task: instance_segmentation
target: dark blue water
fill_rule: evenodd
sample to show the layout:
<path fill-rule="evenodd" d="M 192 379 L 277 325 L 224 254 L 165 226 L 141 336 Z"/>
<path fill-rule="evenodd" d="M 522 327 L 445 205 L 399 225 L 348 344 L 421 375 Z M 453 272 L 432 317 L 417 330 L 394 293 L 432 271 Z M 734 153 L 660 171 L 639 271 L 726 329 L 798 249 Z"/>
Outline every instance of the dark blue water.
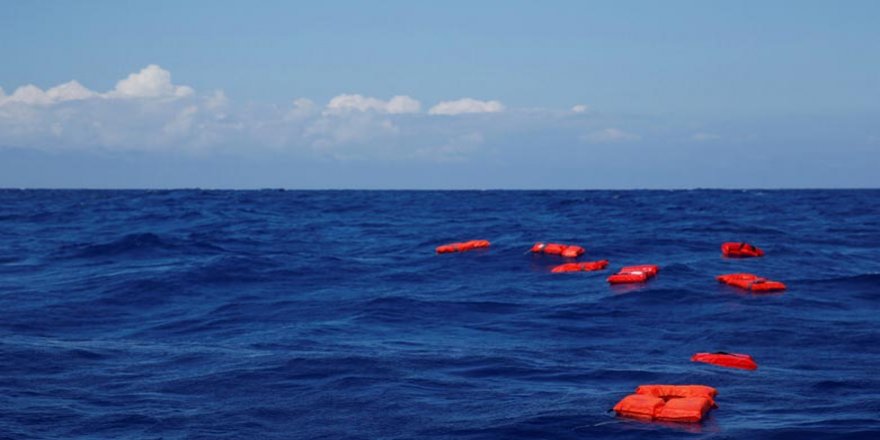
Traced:
<path fill-rule="evenodd" d="M 880 191 L 552 191 L 548 192 L 150 191 L 6 191 L 0 191 L 0 437 L 19 439 L 119 438 L 400 439 L 424 438 L 507 439 L 664 438 L 879 438 L 880 418 Z M 641 383 L 704 384 L 718 388 L 717 408 L 700 425 L 655 424 L 619 419 L 607 410 Z M 609 273 L 550 274 L 562 258 L 524 254 L 535 240 L 581 244 L 589 250 L 582 260 L 609 259 L 613 270 L 627 264 L 659 263 L 660 276 L 641 287 L 612 288 L 604 281 Z M 715 282 L 714 275 L 743 270 L 787 282 L 789 289 L 780 295 L 750 295 Z M 693 352 L 719 350 L 752 354 L 761 367 L 756 371 L 730 370 L 688 361 Z M 761 246 L 768 255 L 762 259 L 727 260 L 720 257 L 721 242 L 746 240 Z M 491 239 L 490 250 L 435 256 L 435 245 L 474 238 Z"/>

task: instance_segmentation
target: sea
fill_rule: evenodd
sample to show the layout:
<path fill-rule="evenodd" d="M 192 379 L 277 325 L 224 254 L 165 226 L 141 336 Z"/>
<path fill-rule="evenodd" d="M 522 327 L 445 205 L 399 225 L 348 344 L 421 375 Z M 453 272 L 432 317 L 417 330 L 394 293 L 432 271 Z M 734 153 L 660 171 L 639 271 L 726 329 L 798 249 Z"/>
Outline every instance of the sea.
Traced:
<path fill-rule="evenodd" d="M 0 439 L 753 439 L 880 439 L 880 190 L 466 191 L 7 190 L 0 190 Z M 661 423 L 620 418 L 610 408 L 641 384 L 700 384 L 717 388 L 716 407 L 699 423 Z M 599 272 L 551 273 L 551 267 L 571 260 L 528 252 L 535 242 L 578 244 L 588 251 L 577 261 L 610 260 L 609 268 Z M 749 272 L 786 283 L 786 292 L 755 294 L 716 282 L 715 275 Z M 749 353 L 760 366 L 752 372 L 689 361 L 694 352 Z M 624 265 L 657 264 L 660 274 L 641 285 L 610 286 L 605 279 Z M 728 241 L 753 243 L 767 253 L 763 258 L 722 258 L 719 245 Z M 472 239 L 491 240 L 489 249 L 439 255 L 437 245 Z"/>

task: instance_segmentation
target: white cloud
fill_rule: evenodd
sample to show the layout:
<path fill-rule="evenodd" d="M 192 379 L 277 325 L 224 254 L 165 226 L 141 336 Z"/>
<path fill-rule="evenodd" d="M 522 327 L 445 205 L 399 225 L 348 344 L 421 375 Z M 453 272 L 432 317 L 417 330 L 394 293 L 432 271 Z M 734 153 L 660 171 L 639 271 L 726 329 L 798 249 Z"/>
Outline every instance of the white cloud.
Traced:
<path fill-rule="evenodd" d="M 418 101 L 407 96 L 394 96 L 389 101 L 385 101 L 371 97 L 365 97 L 359 94 L 343 94 L 332 98 L 325 108 L 324 114 L 340 114 L 353 111 L 358 111 L 362 112 L 371 111 L 382 113 L 394 114 L 417 113 L 420 109 L 422 105 Z"/>
<path fill-rule="evenodd" d="M 615 128 L 607 128 L 589 133 L 581 137 L 581 140 L 591 143 L 611 143 L 633 141 L 641 139 L 639 135 L 634 133 L 628 132 Z"/>
<path fill-rule="evenodd" d="M 462 98 L 462 99 L 451 101 L 443 101 L 434 106 L 429 110 L 429 114 L 436 115 L 454 115 L 472 113 L 494 113 L 503 111 L 505 108 L 501 102 L 493 100 L 491 101 L 482 101 L 469 98 Z"/>
<path fill-rule="evenodd" d="M 12 95 L 6 96 L 0 88 L 0 105 L 16 103 L 28 105 L 40 105 L 44 106 L 66 101 L 81 100 L 92 98 L 99 96 L 97 93 L 86 88 L 75 80 L 54 87 L 44 91 L 38 87 L 30 84 L 17 88 Z"/>
<path fill-rule="evenodd" d="M 163 126 L 163 132 L 167 135 L 174 137 L 189 134 L 195 118 L 200 110 L 194 105 L 190 105 L 178 111 L 175 117 Z"/>
<path fill-rule="evenodd" d="M 298 98 L 293 101 L 294 108 L 304 110 L 314 108 L 314 102 L 306 98 Z"/>
<path fill-rule="evenodd" d="M 155 64 L 151 64 L 144 68 L 139 72 L 130 74 L 127 78 L 119 81 L 113 90 L 104 95 L 107 97 L 114 98 L 169 98 L 190 96 L 194 93 L 193 89 L 187 86 L 176 86 L 172 84 L 170 72 Z"/>
<path fill-rule="evenodd" d="M 62 102 L 104 98 L 110 99 L 119 98 L 180 98 L 189 96 L 194 93 L 193 89 L 187 86 L 176 86 L 171 83 L 171 76 L 169 72 L 156 65 L 150 65 L 137 73 L 133 73 L 125 79 L 119 81 L 114 89 L 103 94 L 90 90 L 75 80 L 50 88 L 45 91 L 34 85 L 26 85 L 18 88 L 10 96 L 0 92 L 0 106 L 7 104 L 22 104 L 34 106 L 46 106 Z"/>
<path fill-rule="evenodd" d="M 420 102 L 407 96 L 394 96 L 388 103 L 386 108 L 388 113 L 393 114 L 416 113 L 420 111 L 421 107 Z"/>
<path fill-rule="evenodd" d="M 49 89 L 46 91 L 46 95 L 54 102 L 59 102 L 75 100 L 80 100 L 93 98 L 98 96 L 97 93 L 84 87 L 77 81 L 74 80 Z"/>
<path fill-rule="evenodd" d="M 227 109 L 229 105 L 229 99 L 222 90 L 215 90 L 205 101 L 205 105 L 208 109 L 217 111 L 221 111 Z"/>
<path fill-rule="evenodd" d="M 484 137 L 482 133 L 474 132 L 453 137 L 443 144 L 437 147 L 431 147 L 419 148 L 414 152 L 413 157 L 442 163 L 457 162 L 466 162 L 469 155 L 476 151 L 484 142 Z"/>
<path fill-rule="evenodd" d="M 691 139 L 698 142 L 704 142 L 716 140 L 720 139 L 720 136 L 715 134 L 709 133 L 699 132 L 692 135 Z"/>
<path fill-rule="evenodd" d="M 32 105 L 48 105 L 52 103 L 52 99 L 40 88 L 30 84 L 18 88 L 0 104 L 13 103 L 18 103 Z"/>
<path fill-rule="evenodd" d="M 581 104 L 577 104 L 579 105 L 575 105 L 571 108 L 571 112 L 576 113 L 583 113 L 589 110 L 589 106 Z"/>
<path fill-rule="evenodd" d="M 11 147 L 17 148 L 132 151 L 178 150 L 183 151 L 223 150 L 243 152 L 249 149 L 263 149 L 334 158 L 463 162 L 521 141 L 519 134 L 530 133 L 533 139 L 560 136 L 570 138 L 586 131 L 585 141 L 612 142 L 638 139 L 638 135 L 611 128 L 589 134 L 596 121 L 571 117 L 568 109 L 520 109 L 509 111 L 498 101 L 482 101 L 469 98 L 440 102 L 429 110 L 431 115 L 463 115 L 455 118 L 427 116 L 418 100 L 402 94 L 385 100 L 358 94 L 340 94 L 322 106 L 304 97 L 283 105 L 232 102 L 222 90 L 198 94 L 190 87 L 173 83 L 171 73 L 156 65 L 150 65 L 121 79 L 111 91 L 96 92 L 73 80 L 44 90 L 33 85 L 23 85 L 10 94 L 0 88 L 0 148 Z M 465 115 L 504 112 L 489 120 Z M 599 127 L 613 124 L 610 120 Z"/>
<path fill-rule="evenodd" d="M 203 136 L 194 132 L 206 130 L 205 122 L 211 117 L 221 117 L 229 102 L 221 91 L 200 101 L 190 98 L 194 93 L 191 87 L 172 85 L 170 72 L 155 65 L 151 65 L 118 82 L 114 89 L 104 94 L 93 91 L 74 80 L 52 87 L 45 91 L 33 85 L 20 86 L 12 95 L 0 95 L 0 145 L 7 146 L 45 148 L 87 148 L 134 149 L 178 148 L 184 145 L 196 145 Z"/>
<path fill-rule="evenodd" d="M 293 107 L 287 113 L 285 119 L 290 120 L 302 120 L 314 114 L 315 110 L 315 105 L 313 101 L 305 98 L 298 98 L 293 101 Z"/>
<path fill-rule="evenodd" d="M 348 115 L 348 117 L 322 117 L 311 122 L 304 130 L 305 137 L 310 140 L 312 145 L 324 148 L 346 144 L 361 143 L 383 137 L 392 136 L 399 133 L 399 129 L 391 120 L 366 113 Z"/>

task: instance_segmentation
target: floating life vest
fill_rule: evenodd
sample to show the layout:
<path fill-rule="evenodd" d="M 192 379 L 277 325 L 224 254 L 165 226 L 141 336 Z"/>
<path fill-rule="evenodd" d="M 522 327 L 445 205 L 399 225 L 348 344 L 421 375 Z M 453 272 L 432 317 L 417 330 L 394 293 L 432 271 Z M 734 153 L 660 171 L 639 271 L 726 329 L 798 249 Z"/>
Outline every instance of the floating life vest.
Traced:
<path fill-rule="evenodd" d="M 753 274 L 743 273 L 720 275 L 715 278 L 723 283 L 756 292 L 784 291 L 786 288 L 785 284 L 781 282 L 768 280 Z"/>
<path fill-rule="evenodd" d="M 716 352 L 714 353 L 697 353 L 692 356 L 691 361 L 696 362 L 701 362 L 724 367 L 735 368 L 750 370 L 757 370 L 757 364 L 750 355 L 743 354 L 720 352 Z"/>
<path fill-rule="evenodd" d="M 607 281 L 612 284 L 635 283 L 643 282 L 650 278 L 655 277 L 660 268 L 656 265 L 641 265 L 639 266 L 627 266 L 620 269 L 618 273 L 608 277 Z"/>
<path fill-rule="evenodd" d="M 585 253 L 585 249 L 583 247 L 575 245 L 570 245 L 551 243 L 544 243 L 538 242 L 531 248 L 531 252 L 536 253 L 542 253 L 553 255 L 560 255 L 564 257 L 575 258 Z"/>
<path fill-rule="evenodd" d="M 439 246 L 435 249 L 438 254 L 457 252 L 462 252 L 482 248 L 486 248 L 490 246 L 490 242 L 486 240 L 470 240 L 472 241 L 452 243 Z"/>
<path fill-rule="evenodd" d="M 574 272 L 587 271 L 596 271 L 604 269 L 610 263 L 606 260 L 598 260 L 600 261 L 568 263 L 557 266 L 552 269 L 552 273 Z"/>
<path fill-rule="evenodd" d="M 727 242 L 722 244 L 721 248 L 722 252 L 725 257 L 739 258 L 752 257 L 760 257 L 764 255 L 763 251 L 755 246 L 745 242 L 735 243 L 737 242 Z"/>
<path fill-rule="evenodd" d="M 615 405 L 613 409 L 620 416 L 647 420 L 677 422 L 699 422 L 711 408 L 716 407 L 714 399 L 718 392 L 713 388 L 701 385 L 642 385 L 637 388 L 634 394 L 628 395 Z"/>

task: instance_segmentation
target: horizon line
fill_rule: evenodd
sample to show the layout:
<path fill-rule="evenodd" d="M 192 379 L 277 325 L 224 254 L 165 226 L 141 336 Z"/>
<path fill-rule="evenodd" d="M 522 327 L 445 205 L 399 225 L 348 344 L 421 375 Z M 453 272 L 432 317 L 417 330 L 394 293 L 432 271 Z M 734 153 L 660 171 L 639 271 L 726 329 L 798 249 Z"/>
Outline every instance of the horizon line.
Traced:
<path fill-rule="evenodd" d="M 260 187 L 240 188 L 212 187 L 127 187 L 114 188 L 96 187 L 0 187 L 0 191 L 377 191 L 400 191 L 415 192 L 422 191 L 426 192 L 435 191 L 520 191 L 524 192 L 529 191 L 815 191 L 819 190 L 828 191 L 880 190 L 880 186 L 876 187 L 682 187 L 660 188 L 331 188 Z"/>

